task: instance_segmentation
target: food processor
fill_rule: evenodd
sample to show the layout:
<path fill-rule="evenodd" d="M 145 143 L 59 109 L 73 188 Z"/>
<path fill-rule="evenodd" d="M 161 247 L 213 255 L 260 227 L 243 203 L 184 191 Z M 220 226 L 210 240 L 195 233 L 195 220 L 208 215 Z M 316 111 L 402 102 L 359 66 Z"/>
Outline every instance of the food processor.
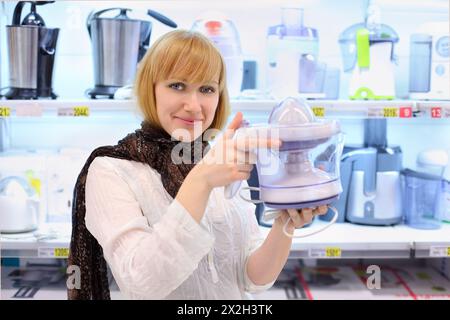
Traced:
<path fill-rule="evenodd" d="M 343 147 L 343 137 L 338 120 L 317 120 L 308 104 L 303 99 L 288 97 L 273 109 L 267 124 L 248 125 L 237 130 L 233 139 L 242 140 L 251 138 L 266 139 L 279 139 L 282 144 L 278 150 L 261 148 L 256 150 L 256 167 L 258 174 L 259 188 L 251 187 L 241 188 L 260 192 L 260 200 L 247 199 L 240 194 L 243 199 L 255 203 L 263 203 L 269 209 L 264 212 L 263 220 L 275 218 L 280 214 L 279 210 L 292 208 L 299 209 L 327 205 L 337 199 L 342 190 L 339 169 L 340 158 Z M 298 235 L 287 234 L 286 228 L 289 222 L 284 226 L 284 233 L 290 237 L 305 237 L 323 231 L 336 221 L 338 213 L 335 209 L 330 207 L 336 213 L 328 225 L 317 231 Z M 224 188 L 227 199 L 233 197 L 239 190 L 240 182 L 236 182 Z"/>

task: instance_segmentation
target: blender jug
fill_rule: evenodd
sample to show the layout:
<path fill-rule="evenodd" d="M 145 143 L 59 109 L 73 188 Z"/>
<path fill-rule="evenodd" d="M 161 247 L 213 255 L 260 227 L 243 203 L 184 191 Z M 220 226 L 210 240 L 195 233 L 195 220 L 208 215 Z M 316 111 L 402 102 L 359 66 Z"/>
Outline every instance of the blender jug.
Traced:
<path fill-rule="evenodd" d="M 402 181 L 403 199 L 405 223 L 413 228 L 422 229 L 439 229 L 441 226 L 440 207 L 442 188 L 442 179 L 438 176 L 409 169 L 406 169 L 401 172 Z"/>

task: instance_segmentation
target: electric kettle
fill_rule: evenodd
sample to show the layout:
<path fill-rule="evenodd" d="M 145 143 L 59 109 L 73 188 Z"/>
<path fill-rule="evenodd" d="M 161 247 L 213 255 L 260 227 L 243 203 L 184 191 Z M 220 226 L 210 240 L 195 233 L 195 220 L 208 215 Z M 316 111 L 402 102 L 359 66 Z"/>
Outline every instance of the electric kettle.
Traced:
<path fill-rule="evenodd" d="M 24 178 L 17 176 L 10 176 L 0 180 L 0 233 L 17 233 L 33 231 L 38 228 L 39 214 L 39 201 L 36 192 Z"/>
<path fill-rule="evenodd" d="M 131 11 L 131 9 L 123 8 L 109 8 L 90 14 L 87 19 L 87 27 L 92 43 L 92 47 L 94 67 L 95 88 L 88 91 L 88 95 L 92 98 L 99 96 L 106 96 L 112 99 L 116 90 L 123 86 L 131 84 L 134 80 L 135 75 L 138 63 L 147 51 L 149 45 L 152 27 L 151 21 L 132 19 L 127 16 L 127 11 Z M 152 10 L 148 10 L 147 14 L 164 24 L 173 28 L 177 27 L 176 23 L 164 16 Z M 120 12 L 116 17 L 105 17 L 104 14 L 118 9 Z"/>
<path fill-rule="evenodd" d="M 278 209 L 286 209 L 293 208 L 297 209 L 328 205 L 337 199 L 342 191 L 339 168 L 340 158 L 343 147 L 343 134 L 340 128 L 340 123 L 336 120 L 317 120 L 305 100 L 289 97 L 274 108 L 269 118 L 269 124 L 250 125 L 240 128 L 236 131 L 234 139 L 245 139 L 249 138 L 266 139 L 279 139 L 282 143 L 280 149 L 256 149 L 256 166 L 258 174 L 259 188 L 252 187 L 241 188 L 260 192 L 260 200 L 255 201 L 241 196 L 244 200 L 255 203 L 262 203 L 271 210 L 266 211 L 263 219 L 267 220 L 276 217 L 279 213 Z M 240 181 L 225 188 L 225 196 L 230 199 L 237 193 L 240 186 Z M 338 213 L 333 207 L 329 208 L 335 212 L 335 216 L 328 225 L 318 231 L 306 234 L 294 236 L 285 231 L 287 224 L 284 229 L 286 235 L 296 237 L 306 237 L 324 230 L 337 220 Z"/>

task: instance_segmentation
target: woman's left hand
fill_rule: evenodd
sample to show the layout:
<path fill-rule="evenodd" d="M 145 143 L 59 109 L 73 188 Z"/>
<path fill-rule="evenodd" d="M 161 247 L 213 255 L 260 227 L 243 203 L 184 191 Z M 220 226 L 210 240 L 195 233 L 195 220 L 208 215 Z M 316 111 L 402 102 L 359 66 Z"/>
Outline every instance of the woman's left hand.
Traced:
<path fill-rule="evenodd" d="M 290 232 L 293 232 L 295 228 L 300 228 L 310 223 L 316 215 L 322 215 L 326 214 L 328 210 L 328 206 L 324 205 L 324 206 L 315 207 L 315 208 L 293 209 L 281 210 L 281 215 L 275 219 L 275 223 L 277 223 L 284 226 L 289 218 L 290 220 L 289 224 L 287 228 Z"/>

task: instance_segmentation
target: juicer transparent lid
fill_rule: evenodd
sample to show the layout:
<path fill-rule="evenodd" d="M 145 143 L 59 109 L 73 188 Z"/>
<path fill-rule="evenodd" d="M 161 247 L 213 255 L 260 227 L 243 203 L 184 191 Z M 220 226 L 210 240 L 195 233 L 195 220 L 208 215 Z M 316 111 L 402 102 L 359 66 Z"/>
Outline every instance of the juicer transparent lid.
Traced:
<path fill-rule="evenodd" d="M 272 129 L 279 129 L 279 138 L 283 141 L 299 141 L 321 139 L 327 138 L 333 135 L 340 133 L 340 124 L 335 120 L 318 120 L 315 116 L 306 100 L 298 98 L 288 97 L 282 101 L 279 105 L 272 110 L 268 120 L 269 124 Z"/>
<path fill-rule="evenodd" d="M 378 28 L 372 29 L 367 28 L 366 23 L 359 23 L 350 26 L 340 33 L 339 40 L 340 43 L 351 42 L 356 42 L 356 34 L 358 30 L 363 29 L 367 29 L 369 32 L 369 40 L 374 42 L 379 41 L 390 41 L 395 43 L 399 41 L 399 37 L 396 31 L 391 27 L 385 24 L 380 24 Z"/>

